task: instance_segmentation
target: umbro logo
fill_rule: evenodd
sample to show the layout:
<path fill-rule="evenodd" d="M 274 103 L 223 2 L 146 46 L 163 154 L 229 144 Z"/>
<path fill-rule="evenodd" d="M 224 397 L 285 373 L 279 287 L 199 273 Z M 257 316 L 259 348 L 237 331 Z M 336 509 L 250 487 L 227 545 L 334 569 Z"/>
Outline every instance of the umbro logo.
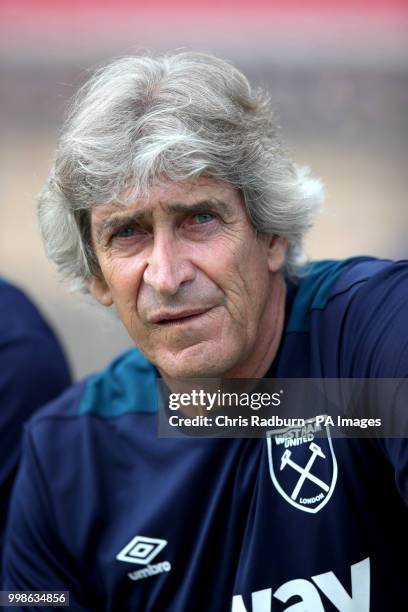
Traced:
<path fill-rule="evenodd" d="M 116 558 L 121 561 L 146 565 L 150 563 L 167 544 L 167 540 L 146 537 L 137 535 L 117 554 Z"/>
<path fill-rule="evenodd" d="M 151 565 L 150 563 L 163 549 L 167 545 L 167 541 L 162 539 L 153 538 L 137 535 L 115 556 L 117 560 L 135 564 L 145 565 L 145 568 L 128 573 L 129 578 L 133 580 L 137 580 L 165 572 L 171 571 L 171 564 L 167 561 Z"/>

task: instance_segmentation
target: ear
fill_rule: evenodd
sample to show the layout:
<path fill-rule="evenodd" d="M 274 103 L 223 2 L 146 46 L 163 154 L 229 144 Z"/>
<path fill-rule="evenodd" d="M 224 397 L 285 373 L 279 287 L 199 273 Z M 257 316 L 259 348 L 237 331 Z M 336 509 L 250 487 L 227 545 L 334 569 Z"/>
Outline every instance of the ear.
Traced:
<path fill-rule="evenodd" d="M 288 247 L 288 241 L 286 237 L 281 236 L 277 235 L 272 235 L 274 236 L 270 236 L 268 246 L 268 267 L 271 272 L 277 272 L 283 267 L 285 260 Z"/>
<path fill-rule="evenodd" d="M 110 306 L 113 304 L 113 300 L 110 289 L 108 285 L 103 277 L 95 276 L 90 276 L 86 281 L 86 285 L 89 291 L 94 298 L 101 304 L 105 306 Z"/>

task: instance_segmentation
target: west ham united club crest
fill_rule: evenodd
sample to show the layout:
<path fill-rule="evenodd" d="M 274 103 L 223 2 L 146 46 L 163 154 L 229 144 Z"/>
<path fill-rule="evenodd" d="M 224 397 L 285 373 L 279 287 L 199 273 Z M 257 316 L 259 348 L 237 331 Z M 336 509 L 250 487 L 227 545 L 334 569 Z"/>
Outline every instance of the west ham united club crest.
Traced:
<path fill-rule="evenodd" d="M 306 419 L 303 425 L 272 430 L 267 432 L 267 440 L 270 475 L 276 489 L 288 503 L 300 510 L 311 513 L 316 513 L 324 507 L 329 500 L 335 488 L 338 470 L 329 427 L 316 422 L 316 418 Z"/>

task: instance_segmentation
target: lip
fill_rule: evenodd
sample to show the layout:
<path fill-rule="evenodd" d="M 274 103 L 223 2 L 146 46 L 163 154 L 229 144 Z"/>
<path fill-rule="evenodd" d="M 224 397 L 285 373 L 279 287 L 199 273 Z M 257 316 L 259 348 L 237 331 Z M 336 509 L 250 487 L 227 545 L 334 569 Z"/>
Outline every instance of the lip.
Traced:
<path fill-rule="evenodd" d="M 211 308 L 202 308 L 200 309 L 191 309 L 180 311 L 161 311 L 149 318 L 149 322 L 156 325 L 165 326 L 179 325 L 184 324 L 197 319 L 202 315 L 205 314 L 211 310 Z"/>

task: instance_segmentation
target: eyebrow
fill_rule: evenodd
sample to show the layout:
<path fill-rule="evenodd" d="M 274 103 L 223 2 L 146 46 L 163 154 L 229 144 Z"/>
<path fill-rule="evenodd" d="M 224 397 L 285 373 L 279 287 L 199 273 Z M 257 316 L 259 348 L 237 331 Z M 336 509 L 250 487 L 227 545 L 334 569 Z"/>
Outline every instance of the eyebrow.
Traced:
<path fill-rule="evenodd" d="M 95 233 L 97 242 L 101 242 L 106 235 L 110 235 L 125 225 L 143 225 L 151 216 L 151 209 L 147 210 L 142 210 L 135 212 L 123 212 L 112 213 L 112 215 L 96 224 Z M 171 213 L 182 214 L 196 214 L 209 209 L 222 214 L 226 215 L 230 212 L 230 208 L 224 201 L 216 199 L 207 199 L 191 204 L 173 203 L 165 206 L 166 210 Z"/>

